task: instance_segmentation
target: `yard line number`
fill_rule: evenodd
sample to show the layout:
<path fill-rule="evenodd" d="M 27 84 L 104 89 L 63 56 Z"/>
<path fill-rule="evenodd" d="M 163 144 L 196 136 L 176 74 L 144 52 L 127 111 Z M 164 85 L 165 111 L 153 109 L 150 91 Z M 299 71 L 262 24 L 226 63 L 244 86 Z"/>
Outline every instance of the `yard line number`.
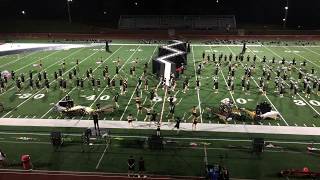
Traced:
<path fill-rule="evenodd" d="M 237 98 L 236 101 L 238 104 L 245 104 L 249 101 L 251 100 L 247 100 L 242 98 Z M 221 101 L 225 101 L 230 98 L 226 98 Z"/>
<path fill-rule="evenodd" d="M 17 94 L 19 99 L 26 99 L 32 96 L 34 94 L 29 93 L 25 93 L 23 94 Z M 32 98 L 35 99 L 43 99 L 41 98 L 45 97 L 45 94 L 37 94 Z M 86 99 L 91 101 L 95 100 L 96 96 L 97 95 L 91 95 L 89 96 L 85 96 Z M 110 99 L 110 96 L 108 95 L 104 95 L 99 98 L 99 99 L 103 101 Z"/>
<path fill-rule="evenodd" d="M 29 93 L 25 93 L 23 94 L 16 94 L 20 97 L 17 98 L 22 99 L 26 99 L 32 96 L 34 94 Z M 33 97 L 35 99 L 40 99 L 44 97 L 46 95 L 44 94 L 38 94 Z"/>
<path fill-rule="evenodd" d="M 299 106 L 303 106 L 307 105 L 304 101 L 300 100 L 293 100 L 296 105 Z M 250 100 L 248 100 L 241 98 L 237 98 L 236 101 L 238 104 L 245 104 Z M 309 100 L 309 103 L 314 106 L 320 107 L 320 102 L 316 100 Z"/>
<path fill-rule="evenodd" d="M 92 101 L 96 99 L 96 95 L 92 95 L 84 97 L 88 100 Z M 100 97 L 100 100 L 104 101 L 110 99 L 110 96 L 108 95 L 104 95 Z"/>
<path fill-rule="evenodd" d="M 307 105 L 304 101 L 300 100 L 293 100 L 295 104 L 299 106 L 303 106 Z M 309 100 L 309 102 L 311 105 L 319 107 L 320 106 L 320 102 L 315 100 Z"/>

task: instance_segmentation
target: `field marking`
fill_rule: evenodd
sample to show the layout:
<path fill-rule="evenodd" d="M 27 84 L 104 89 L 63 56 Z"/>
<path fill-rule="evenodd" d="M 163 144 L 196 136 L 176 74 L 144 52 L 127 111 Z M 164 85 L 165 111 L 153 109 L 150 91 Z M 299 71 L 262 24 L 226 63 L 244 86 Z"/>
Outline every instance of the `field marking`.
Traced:
<path fill-rule="evenodd" d="M 310 108 L 319 115 L 320 115 L 320 113 L 312 106 L 307 102 L 309 101 L 306 101 L 298 92 L 297 94 Z M 265 46 L 261 46 L 263 47 L 272 53 L 280 58 L 282 58 L 282 57 L 270 49 Z M 293 66 L 295 69 L 300 70 L 296 68 L 298 67 Z M 284 82 L 289 86 L 285 81 Z"/>
<path fill-rule="evenodd" d="M 197 89 L 197 93 L 198 103 L 199 110 L 201 123 L 203 122 L 202 115 L 201 103 L 200 96 L 200 91 L 201 90 Z M 197 78 L 200 82 L 200 78 L 199 80 L 196 72 L 196 65 L 195 63 L 194 50 L 192 45 L 192 54 L 194 67 L 194 71 L 196 79 L 197 81 Z"/>
<path fill-rule="evenodd" d="M 132 58 L 132 57 L 136 52 L 140 52 L 136 49 L 138 49 L 141 47 L 139 46 L 136 48 L 135 47 L 135 51 L 127 58 L 125 62 L 119 69 L 120 72 L 121 70 L 125 65 L 126 63 L 127 65 L 128 60 Z M 94 104 L 100 97 L 107 88 L 109 86 L 105 86 L 105 87 L 93 102 L 90 106 L 91 108 Z M 111 80 L 112 81 L 116 76 L 115 74 Z"/>
<path fill-rule="evenodd" d="M 168 90 L 166 86 L 165 88 L 165 92 L 163 100 L 162 108 L 160 116 L 160 123 L 162 123 L 162 121 L 164 110 L 166 108 L 164 108 L 166 100 L 167 92 Z"/>
<path fill-rule="evenodd" d="M 11 61 L 7 63 L 0 66 L 0 68 L 2 68 L 6 66 L 16 62 L 29 56 L 33 55 L 38 52 L 40 51 L 36 51 L 34 52 L 33 52 L 29 54 L 19 58 L 13 61 Z"/>
<path fill-rule="evenodd" d="M 297 55 L 302 58 L 313 64 L 319 68 L 320 68 L 320 67 L 317 63 L 316 65 L 313 61 L 311 61 L 303 56 L 295 52 L 292 52 L 296 55 Z M 284 49 L 290 50 L 292 50 L 288 48 L 284 46 L 283 46 Z"/>
<path fill-rule="evenodd" d="M 222 138 L 204 138 L 198 137 L 175 137 L 167 136 L 169 137 L 164 136 L 163 138 L 165 139 L 174 140 L 190 140 L 209 141 L 213 141 L 232 142 L 252 142 L 252 139 L 242 139 Z M 313 140 L 307 141 L 284 141 L 272 140 L 268 140 L 264 142 L 267 142 L 281 144 L 288 144 L 307 145 L 313 144 L 316 145 L 320 145 L 320 142 L 314 142 Z M 26 132 L 6 132 L 0 131 L 0 134 L 5 135 L 29 135 L 44 136 L 48 136 L 51 134 L 49 133 L 42 133 L 30 132 L 32 133 Z M 111 138 L 140 138 L 144 139 L 149 137 L 148 136 L 136 135 L 110 135 Z M 83 135 L 80 133 L 64 133 L 64 135 L 71 136 L 80 137 Z"/>
<path fill-rule="evenodd" d="M 109 59 L 119 50 L 124 46 L 121 46 L 109 56 L 105 59 L 104 59 L 103 63 L 99 64 L 93 71 L 94 72 L 105 62 Z M 46 113 L 41 116 L 41 118 L 45 117 L 54 107 L 53 105 Z M 76 89 L 76 87 L 75 87 L 67 93 L 63 98 L 58 101 L 60 101 L 64 99 L 66 95 L 68 95 Z M 84 80 L 85 80 L 88 78 L 86 77 Z"/>
<path fill-rule="evenodd" d="M 135 89 L 132 94 L 123 112 L 120 118 L 120 122 L 121 121 L 130 103 L 134 95 L 138 85 L 138 84 L 137 82 Z M 149 61 L 148 59 L 148 65 L 152 59 L 153 56 L 157 48 L 156 46 L 151 56 L 150 57 Z M 143 103 L 144 104 L 147 98 L 146 96 L 145 99 Z M 143 72 L 140 77 L 141 78 L 143 74 Z M 142 94 L 142 91 L 141 92 Z"/>
<path fill-rule="evenodd" d="M 137 45 L 144 46 L 154 46 L 167 45 L 163 43 L 152 43 L 148 44 L 142 43 L 110 43 L 110 45 L 115 45 L 132 46 L 132 45 L 139 46 Z M 192 46 L 199 47 L 207 47 L 211 46 L 224 47 L 224 45 L 222 44 L 192 44 Z M 248 47 L 261 47 L 261 44 L 249 44 L 245 45 Z M 228 46 L 235 47 L 241 47 L 244 45 L 242 44 L 231 44 Z M 282 45 L 267 45 L 270 47 L 282 47 Z M 303 47 L 300 45 L 290 45 L 286 47 Z M 320 47 L 320 45 L 310 45 L 306 47 Z M 101 45 L 104 45 L 102 42 Z"/>
<path fill-rule="evenodd" d="M 9 112 L 2 116 L 2 118 L 3 118 L 9 114 L 14 110 L 18 108 L 31 99 L 36 95 L 38 94 L 43 90 L 45 89 L 43 88 L 41 89 L 27 99 L 18 105 L 12 110 L 9 111 Z M 95 54 L 99 52 L 100 51 L 97 51 L 93 53 L 85 58 L 78 63 L 81 64 L 81 63 L 89 58 Z M 74 66 L 67 71 L 62 74 L 64 75 L 70 71 L 75 67 L 78 65 L 76 65 Z M 50 85 L 55 82 L 55 81 L 56 80 L 52 81 L 49 85 Z"/>
<path fill-rule="evenodd" d="M 279 111 L 268 97 L 266 94 L 264 95 L 269 102 L 276 111 L 279 112 L 279 115 L 286 125 L 286 126 L 290 126 L 289 125 L 282 115 L 281 115 L 280 111 Z M 250 78 L 253 80 L 257 87 L 259 87 L 258 83 L 256 81 L 253 77 Z M 233 55 L 234 53 L 228 45 L 227 47 L 230 51 Z M 241 66 L 244 67 L 242 62 L 240 61 Z"/>
<path fill-rule="evenodd" d="M 95 168 L 96 169 L 98 169 L 103 158 L 109 146 L 109 143 L 107 143 L 102 155 L 101 156 Z"/>
<path fill-rule="evenodd" d="M 82 50 L 85 48 L 81 48 L 79 49 L 65 57 L 58 61 L 54 63 L 40 71 L 40 73 L 44 71 L 57 63 L 60 62 L 65 59 L 68 58 L 73 55 L 77 53 L 78 53 L 78 51 Z M 15 86 L 12 87 L 1 94 L 0 95 L 1 96 L 15 88 Z M 26 81 L 27 81 L 31 78 L 27 78 Z"/>
<path fill-rule="evenodd" d="M 207 168 L 208 164 L 208 159 L 207 152 L 207 148 L 205 144 L 203 144 L 204 148 L 203 147 L 204 151 L 204 162 Z"/>

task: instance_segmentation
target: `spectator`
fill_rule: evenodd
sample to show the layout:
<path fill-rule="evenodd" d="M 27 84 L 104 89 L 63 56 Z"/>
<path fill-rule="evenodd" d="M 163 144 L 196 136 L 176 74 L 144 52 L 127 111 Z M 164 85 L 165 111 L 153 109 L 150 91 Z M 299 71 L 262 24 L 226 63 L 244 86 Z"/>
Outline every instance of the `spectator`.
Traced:
<path fill-rule="evenodd" d="M 6 155 L 0 148 L 0 167 L 3 168 L 6 166 Z"/>
<path fill-rule="evenodd" d="M 129 176 L 134 175 L 135 165 L 135 158 L 134 160 L 133 156 L 130 156 L 128 160 L 128 177 L 131 177 Z"/>
<path fill-rule="evenodd" d="M 145 163 L 143 157 L 140 157 L 139 164 L 139 176 L 137 177 L 141 177 L 145 178 L 147 176 L 144 176 L 145 168 Z"/>

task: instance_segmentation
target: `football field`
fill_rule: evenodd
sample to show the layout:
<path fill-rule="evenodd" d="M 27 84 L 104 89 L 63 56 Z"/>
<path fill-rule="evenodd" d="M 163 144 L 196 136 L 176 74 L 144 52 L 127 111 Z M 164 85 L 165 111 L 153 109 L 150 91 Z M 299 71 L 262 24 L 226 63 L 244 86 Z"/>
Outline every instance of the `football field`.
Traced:
<path fill-rule="evenodd" d="M 243 61 L 234 59 L 242 50 L 242 44 L 212 44 L 197 42 L 191 43 L 191 51 L 187 56 L 186 70 L 177 80 L 177 86 L 171 93 L 161 86 L 157 77 L 152 72 L 152 60 L 157 57 L 159 44 L 148 44 L 132 41 L 116 41 L 110 45 L 110 52 L 106 52 L 104 44 L 98 44 L 62 50 L 37 51 L 11 55 L 0 56 L 0 71 L 14 71 L 17 79 L 23 73 L 26 79 L 20 91 L 16 86 L 16 82 L 9 78 L 4 91 L 0 95 L 0 102 L 3 106 L 3 110 L 0 114 L 0 148 L 8 154 L 9 169 L 21 169 L 20 160 L 21 154 L 30 154 L 36 170 L 99 172 L 126 173 L 128 155 L 133 155 L 137 161 L 140 156 L 145 158 L 148 174 L 184 176 L 204 176 L 204 157 L 212 164 L 220 164 L 228 168 L 233 178 L 244 179 L 278 179 L 277 174 L 281 169 L 301 168 L 306 166 L 315 171 L 319 170 L 318 159 L 320 154 L 306 151 L 307 146 L 319 147 L 319 136 L 308 136 L 314 132 L 294 133 L 295 127 L 301 132 L 306 128 L 316 129 L 320 124 L 320 99 L 318 85 L 313 87 L 309 98 L 303 91 L 302 79 L 298 84 L 300 89 L 294 98 L 290 88 L 290 80 L 297 82 L 299 78 L 299 70 L 304 69 L 304 75 L 314 80 L 319 79 L 320 65 L 320 47 L 316 43 L 312 45 L 301 45 L 291 42 L 281 44 L 265 43 L 248 43 Z M 108 143 L 102 138 L 95 141 L 89 146 L 84 146 L 81 138 L 85 127 L 93 127 L 92 115 L 86 114 L 69 116 L 58 111 L 55 106 L 60 101 L 64 99 L 68 94 L 75 104 L 96 109 L 97 103 L 102 107 L 114 107 L 114 110 L 99 114 L 102 132 L 106 132 L 107 126 L 103 126 L 103 122 L 113 122 L 110 137 L 112 143 Z M 255 111 L 256 105 L 266 101 L 272 108 L 280 114 L 277 119 L 254 120 L 247 115 L 242 119 L 223 119 L 211 111 L 219 109 L 222 101 L 228 99 L 233 101 L 233 108 Z M 138 93 L 142 106 L 148 108 L 152 107 L 157 114 L 157 119 L 163 127 L 161 134 L 164 138 L 164 150 L 153 150 L 148 147 L 148 138 L 155 133 L 156 126 L 139 126 L 139 122 L 149 124 L 148 120 L 144 122 L 147 113 L 144 109 L 137 114 L 136 99 Z M 222 124 L 227 126 L 240 126 L 244 129 L 259 127 L 273 128 L 274 133 L 248 133 L 222 132 L 216 129 L 202 127 Z M 294 58 L 297 65 L 291 66 L 291 72 L 283 83 L 285 87 L 285 92 L 282 98 L 276 90 L 274 83 L 278 67 L 289 66 Z M 31 70 L 34 80 L 38 79 L 38 73 L 47 72 L 50 88 L 46 89 L 42 78 L 40 88 L 29 88 L 29 74 Z M 62 131 L 65 144 L 56 152 L 52 150 L 49 134 L 53 131 Z M 169 96 L 174 96 L 175 110 L 174 117 L 181 117 L 182 122 L 180 134 L 170 130 L 176 125 L 169 114 Z M 261 155 L 252 154 L 252 139 L 263 138 L 268 146 Z M 271 77 L 266 94 L 262 94 L 259 85 L 263 72 L 263 68 L 270 68 Z M 241 79 L 245 72 L 245 68 L 254 65 L 250 82 L 250 89 L 243 92 Z M 217 76 L 219 87 L 216 94 L 213 81 L 216 64 L 211 58 L 214 53 L 217 59 L 222 54 L 221 64 Z M 230 91 L 228 84 L 229 63 L 236 67 L 234 92 Z M 128 80 L 127 92 L 119 97 L 117 109 L 113 99 L 120 90 L 119 79 Z M 197 108 L 198 122 L 203 129 L 192 131 L 192 106 Z M 103 71 L 108 65 L 108 77 L 115 82 L 115 88 L 109 87 L 103 76 Z M 134 118 L 133 126 L 124 126 L 130 113 Z M 76 78 L 84 78 L 84 87 L 76 87 Z M 276 133 L 289 126 L 291 132 L 283 136 Z M 60 88 L 58 80 L 64 78 L 67 83 L 66 89 Z M 91 77 L 100 80 L 102 85 L 93 87 Z M 63 68 L 62 76 L 56 81 L 53 74 Z M 189 78 L 189 88 L 184 94 L 183 81 Z M 150 101 L 150 89 L 156 90 L 158 96 Z M 142 79 L 141 91 L 137 92 L 138 78 Z M 133 65 L 136 69 L 134 76 L 129 72 Z M 18 123 L 20 127 L 10 126 L 10 121 Z M 203 65 L 201 73 L 196 72 L 199 64 Z M 69 121 L 75 122 L 73 126 L 63 126 Z M 75 68 L 77 75 L 69 79 L 69 73 L 73 74 Z M 145 79 L 148 79 L 148 90 L 144 89 Z M 91 68 L 92 76 L 87 78 L 86 73 Z M 200 80 L 200 89 L 196 88 L 196 79 Z M 147 72 L 144 76 L 144 64 L 148 64 Z M 82 122 L 86 122 L 82 128 L 75 128 Z M 43 68 L 38 67 L 39 61 L 43 64 Z M 209 54 L 210 62 L 205 62 Z M 120 70 L 116 75 L 116 65 Z M 201 57 L 205 52 L 205 60 Z M 314 67 L 314 74 L 310 72 Z M 257 59 L 253 61 L 254 54 Z M 284 57 L 285 63 L 281 64 Z M 266 62 L 262 61 L 266 56 Z M 305 62 L 306 66 L 301 65 Z"/>
<path fill-rule="evenodd" d="M 128 79 L 128 85 L 127 94 L 119 96 L 119 103 L 120 107 L 113 112 L 104 114 L 100 119 L 106 120 L 123 121 L 131 112 L 138 121 L 143 121 L 146 113 L 144 111 L 136 115 L 137 110 L 135 104 L 137 80 L 142 77 L 144 64 L 148 63 L 147 77 L 149 82 L 149 89 L 158 89 L 157 93 L 159 98 L 151 105 L 149 99 L 149 91 L 141 89 L 140 95 L 143 107 L 153 107 L 163 122 L 168 122 L 169 106 L 168 101 L 162 101 L 170 96 L 158 85 L 159 81 L 152 72 L 152 60 L 157 54 L 157 45 L 135 44 L 117 44 L 111 46 L 111 53 L 106 53 L 103 46 L 78 48 L 67 50 L 33 52 L 17 55 L 1 56 L 1 70 L 15 71 L 17 78 L 22 72 L 26 77 L 26 81 L 23 85 L 22 90 L 18 92 L 14 81 L 9 80 L 5 91 L 0 96 L 0 100 L 4 105 L 4 111 L 0 113 L 2 118 L 62 119 L 69 118 L 54 110 L 54 106 L 68 94 L 75 104 L 95 108 L 98 102 L 101 106 L 113 105 L 113 98 L 119 91 L 119 79 Z M 235 62 L 234 57 L 242 51 L 242 45 L 207 45 L 195 44 L 188 56 L 188 63 L 186 71 L 177 82 L 177 86 L 173 94 L 176 105 L 175 116 L 179 116 L 186 122 L 192 122 L 188 118 L 191 114 L 191 108 L 196 105 L 199 110 L 199 123 L 226 123 L 211 115 L 208 109 L 219 107 L 220 101 L 227 98 L 233 100 L 236 107 L 254 110 L 257 104 L 265 101 L 271 105 L 272 109 L 280 113 L 280 117 L 276 120 L 263 120 L 258 122 L 250 120 L 241 121 L 233 120 L 226 122 L 230 124 L 256 124 L 278 126 L 292 126 L 319 127 L 320 102 L 317 86 L 312 92 L 310 98 L 306 98 L 303 92 L 299 92 L 294 99 L 289 92 L 289 79 L 298 80 L 298 69 L 303 61 L 307 62 L 306 68 L 309 72 L 313 66 L 315 70 L 314 76 L 317 76 L 320 69 L 318 58 L 320 58 L 320 48 L 315 46 L 310 47 L 288 46 L 249 45 L 242 61 Z M 200 75 L 196 74 L 196 69 L 202 61 L 202 52 L 211 56 L 213 52 L 217 56 L 221 54 L 226 55 L 234 54 L 232 62 L 237 64 L 234 93 L 229 92 L 227 84 L 228 67 L 223 59 L 221 68 L 218 73 L 219 93 L 215 93 L 213 89 L 213 74 L 216 64 L 211 62 L 205 65 Z M 274 76 L 282 58 L 286 59 L 288 64 L 295 58 L 298 64 L 292 67 L 292 71 L 285 83 L 286 91 L 283 98 L 279 98 L 279 93 L 274 91 Z M 33 71 L 33 75 L 36 79 L 38 72 L 47 71 L 50 87 L 47 93 L 44 87 L 30 89 L 28 82 L 29 71 Z M 252 76 L 250 90 L 246 94 L 241 87 L 241 78 L 244 74 L 244 67 L 253 64 L 252 56 L 257 56 L 255 71 Z M 263 96 L 259 89 L 259 79 L 262 75 L 262 65 L 272 68 L 267 94 Z M 66 65 L 62 76 L 67 80 L 67 91 L 60 90 L 58 82 L 54 80 L 53 73 L 61 68 L 64 61 Z M 84 88 L 76 88 L 75 83 L 76 76 L 70 81 L 67 74 L 77 67 L 76 62 L 77 58 L 79 62 L 79 71 L 77 76 L 85 79 Z M 101 87 L 93 90 L 90 80 L 85 77 L 85 71 L 92 67 L 94 77 L 101 80 Z M 115 89 L 108 87 L 107 82 L 103 79 L 102 70 L 108 64 L 110 80 L 115 79 L 116 85 Z M 185 77 L 190 78 L 189 82 L 190 86 L 187 92 L 183 94 L 182 83 Z M 120 58 L 119 75 L 115 75 L 115 68 L 118 57 Z M 92 117 L 88 115 L 71 117 L 75 119 L 87 120 Z M 200 80 L 201 86 L 199 91 L 195 89 L 196 77 Z M 135 75 L 129 75 L 129 68 L 136 65 Z M 42 69 L 32 66 L 40 61 L 44 64 Z M 260 62 L 265 55 L 267 63 Z M 268 62 L 273 58 L 277 59 L 275 63 Z M 248 54 L 252 59 L 247 62 Z"/>

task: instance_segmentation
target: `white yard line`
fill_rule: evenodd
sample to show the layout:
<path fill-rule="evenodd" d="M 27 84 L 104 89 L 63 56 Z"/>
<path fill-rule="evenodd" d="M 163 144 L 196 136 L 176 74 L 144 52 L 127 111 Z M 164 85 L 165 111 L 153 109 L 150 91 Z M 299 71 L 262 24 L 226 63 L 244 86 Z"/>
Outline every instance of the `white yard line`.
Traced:
<path fill-rule="evenodd" d="M 132 94 L 123 112 L 120 118 L 120 122 L 122 120 L 129 105 L 134 95 L 137 88 L 138 83 L 137 82 L 135 89 Z M 156 51 L 157 47 L 156 46 L 151 56 L 150 57 L 149 61 L 148 59 L 148 65 L 152 59 L 153 56 Z M 147 98 L 148 97 L 146 97 L 143 103 L 144 104 Z M 143 72 L 140 77 L 141 78 L 143 74 Z M 142 94 L 142 91 L 141 92 Z"/>
<path fill-rule="evenodd" d="M 106 146 L 103 152 L 103 153 L 100 158 L 95 168 L 96 169 L 98 169 L 103 158 L 109 146 L 109 142 L 107 145 L 106 143 Z"/>
<path fill-rule="evenodd" d="M 203 146 L 204 146 L 203 150 L 204 148 L 204 160 L 206 167 L 208 165 L 208 161 L 207 150 L 205 143 Z"/>
<path fill-rule="evenodd" d="M 252 142 L 252 139 L 243 139 L 223 138 L 204 138 L 198 137 L 200 138 L 194 137 L 172 137 L 168 136 L 170 137 L 164 137 L 165 139 L 174 140 L 190 140 L 209 141 L 213 141 L 232 142 Z M 309 142 L 303 141 L 281 141 L 273 140 L 269 140 L 265 142 L 267 142 L 281 144 L 288 144 L 307 145 L 313 144 L 316 145 L 320 145 L 320 142 L 314 142 L 313 140 L 307 141 Z M 24 132 L 1 132 L 0 130 L 0 135 L 24 135 L 43 136 L 48 136 L 51 134 L 50 133 Z M 147 136 L 137 135 L 110 135 L 111 138 L 139 138 L 143 139 L 148 138 Z M 79 137 L 83 134 L 69 133 L 64 133 L 64 135 Z M 295 129 L 300 128 L 298 127 L 292 127 Z"/>
<path fill-rule="evenodd" d="M 92 71 L 94 72 L 104 63 L 113 56 L 116 52 L 122 48 L 122 46 L 121 46 L 109 56 L 103 61 L 104 62 L 100 64 Z M 76 88 L 75 86 L 74 88 L 67 93 L 63 98 L 58 101 L 60 101 L 64 99 L 66 95 L 68 95 L 73 92 Z M 45 117 L 54 107 L 53 105 L 46 113 L 41 116 L 41 118 Z M 83 79 L 85 80 L 88 78 Z"/>
<path fill-rule="evenodd" d="M 237 102 L 236 102 L 234 97 L 232 93 L 231 92 L 231 91 L 228 86 L 228 84 L 222 70 L 222 66 L 220 69 L 220 72 L 224 80 L 225 84 L 227 87 L 229 93 L 233 101 L 233 102 L 237 109 L 238 109 Z M 212 54 L 213 52 L 212 47 L 210 45 L 210 50 Z M 234 54 L 231 50 L 230 48 L 228 49 Z"/>
<path fill-rule="evenodd" d="M 160 117 L 160 123 L 162 123 L 163 116 L 164 110 L 166 108 L 164 108 L 166 100 L 167 92 L 167 87 L 165 87 L 165 95 L 164 95 L 162 107 Z"/>
<path fill-rule="evenodd" d="M 138 53 L 138 49 L 141 47 L 139 45 L 135 50 L 126 60 L 124 64 L 120 67 L 119 71 L 121 71 L 121 70 L 125 65 L 128 61 L 128 60 L 132 58 L 132 57 L 137 51 Z M 109 86 L 105 86 L 105 87 L 93 102 L 90 106 L 91 108 L 95 103 L 100 97 L 103 93 L 108 87 Z M 112 81 L 116 76 L 115 74 L 111 80 Z"/>
<path fill-rule="evenodd" d="M 297 94 L 310 108 L 319 115 L 320 115 L 320 114 L 313 106 L 309 104 L 309 102 L 304 99 L 298 92 Z M 261 46 L 263 47 L 272 53 L 280 58 L 282 58 L 282 57 L 267 47 L 265 46 Z M 293 67 L 298 70 L 294 65 Z M 286 82 L 285 83 L 289 86 Z"/>
<path fill-rule="evenodd" d="M 0 68 L 2 68 L 6 66 L 17 62 L 18 61 L 27 57 L 35 54 L 36 53 L 38 52 L 36 51 L 34 52 L 33 52 L 29 54 L 19 58 L 13 61 L 11 61 L 7 63 L 0 66 Z"/>
<path fill-rule="evenodd" d="M 281 114 L 280 112 L 275 106 L 266 94 L 264 95 L 274 109 L 278 112 L 279 112 L 279 115 L 280 117 L 288 127 L 289 125 L 282 115 Z M 257 87 L 259 87 L 258 83 L 256 81 L 253 77 L 250 78 L 253 80 Z M 228 45 L 227 47 L 230 51 L 233 55 L 234 53 Z M 240 62 L 241 66 L 244 67 L 241 61 Z"/>
<path fill-rule="evenodd" d="M 201 90 L 197 89 L 197 93 L 198 103 L 199 110 L 201 123 L 203 123 L 202 114 L 201 104 L 200 95 L 200 91 Z M 196 79 L 197 81 L 197 78 L 200 82 L 200 79 L 198 79 L 196 71 L 196 67 L 194 53 L 193 44 L 192 46 L 192 54 L 194 67 L 194 71 Z"/>
<path fill-rule="evenodd" d="M 11 110 L 1 117 L 3 118 L 7 116 L 9 114 L 14 110 L 17 108 L 18 108 L 31 99 L 36 95 L 40 93 L 44 88 L 43 88 L 39 90 L 34 94 L 24 101 L 18 105 L 12 110 Z M 100 51 L 97 51 L 93 53 L 85 58 L 78 63 L 81 64 L 81 63 L 89 58 L 95 54 L 99 52 Z M 64 75 L 66 74 L 73 69 L 75 66 L 76 68 L 76 65 L 74 66 L 67 71 L 62 74 Z M 50 85 L 55 82 L 56 81 L 52 81 L 50 84 Z"/>

